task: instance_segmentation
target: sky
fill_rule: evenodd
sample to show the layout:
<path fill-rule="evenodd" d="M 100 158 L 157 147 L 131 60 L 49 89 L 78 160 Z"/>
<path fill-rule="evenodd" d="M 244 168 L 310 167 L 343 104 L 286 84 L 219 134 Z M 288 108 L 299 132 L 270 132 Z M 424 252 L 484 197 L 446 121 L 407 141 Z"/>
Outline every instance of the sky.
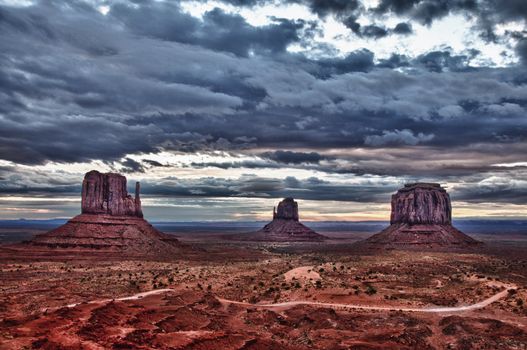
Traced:
<path fill-rule="evenodd" d="M 80 212 L 80 189 L 84 173 L 92 169 L 126 174 L 130 185 L 140 180 L 145 216 L 154 221 L 270 220 L 273 206 L 283 197 L 291 196 L 298 200 L 302 220 L 388 220 L 391 194 L 406 183 L 420 181 L 441 183 L 451 194 L 454 218 L 527 219 L 527 0 L 318 0 L 60 1 L 0 0 L 0 219 L 35 218 L 68 218 Z"/>

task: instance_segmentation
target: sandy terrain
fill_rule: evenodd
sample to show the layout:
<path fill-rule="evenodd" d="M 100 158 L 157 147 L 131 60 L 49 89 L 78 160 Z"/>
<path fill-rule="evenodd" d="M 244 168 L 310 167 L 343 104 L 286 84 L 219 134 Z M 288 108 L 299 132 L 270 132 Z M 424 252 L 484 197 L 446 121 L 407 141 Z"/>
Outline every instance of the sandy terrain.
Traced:
<path fill-rule="evenodd" d="M 285 273 L 284 276 L 286 282 L 290 282 L 294 280 L 304 280 L 304 281 L 308 280 L 313 281 L 320 280 L 320 276 L 317 272 L 313 271 L 314 266 L 301 266 L 303 267 L 298 267 L 290 270 Z"/>
<path fill-rule="evenodd" d="M 0 247 L 0 349 L 364 349 L 524 349 L 527 342 L 527 256 L 523 240 L 514 244 L 521 249 L 497 249 L 478 252 L 408 252 L 402 251 L 356 252 L 342 238 L 322 244 L 270 244 L 224 241 L 210 233 L 203 241 L 195 236 L 180 236 L 181 241 L 194 245 L 193 253 L 162 261 L 134 259 L 97 254 L 92 257 L 69 254 L 46 254 L 42 251 L 29 252 Z"/>

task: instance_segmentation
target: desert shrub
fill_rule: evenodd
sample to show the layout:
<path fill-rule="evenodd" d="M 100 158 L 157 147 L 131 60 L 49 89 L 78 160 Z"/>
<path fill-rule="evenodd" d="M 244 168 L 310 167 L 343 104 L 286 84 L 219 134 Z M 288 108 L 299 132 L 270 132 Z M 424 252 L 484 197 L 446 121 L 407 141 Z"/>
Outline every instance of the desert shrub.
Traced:
<path fill-rule="evenodd" d="M 369 285 L 368 285 L 366 289 L 365 293 L 369 295 L 372 295 L 377 293 L 377 291 L 373 286 Z"/>

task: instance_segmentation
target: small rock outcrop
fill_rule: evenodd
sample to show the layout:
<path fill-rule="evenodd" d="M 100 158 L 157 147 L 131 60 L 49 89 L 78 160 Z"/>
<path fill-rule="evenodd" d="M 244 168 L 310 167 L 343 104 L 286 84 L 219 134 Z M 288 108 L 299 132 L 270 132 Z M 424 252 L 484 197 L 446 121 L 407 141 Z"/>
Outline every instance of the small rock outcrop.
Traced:
<path fill-rule="evenodd" d="M 86 173 L 82 184 L 81 203 L 81 214 L 76 216 L 63 225 L 46 233 L 35 236 L 28 244 L 35 247 L 50 248 L 63 250 L 88 252 L 90 251 L 123 253 L 127 255 L 169 257 L 179 252 L 182 245 L 176 238 L 159 231 L 144 219 L 141 207 L 140 193 L 140 185 L 137 181 L 135 188 L 135 198 L 128 194 L 126 177 L 116 173 L 101 173 L 95 170 Z"/>
<path fill-rule="evenodd" d="M 299 220 L 298 203 L 292 198 L 285 198 L 273 210 L 273 220 L 258 231 L 243 235 L 240 239 L 258 241 L 274 241 L 281 242 L 304 241 L 321 241 L 327 238 L 319 234 L 303 224 Z"/>
<path fill-rule="evenodd" d="M 380 246 L 390 248 L 398 248 L 427 247 L 431 248 L 444 247 L 467 247 L 482 244 L 453 227 L 452 223 L 450 198 L 445 189 L 438 184 L 432 183 L 414 183 L 405 185 L 392 196 L 390 226 L 361 243 L 373 246 Z"/>
<path fill-rule="evenodd" d="M 127 189 L 127 181 L 125 176 L 114 173 L 102 173 L 95 170 L 86 173 L 84 178 L 82 187 L 81 206 L 81 210 L 83 214 L 106 214 L 114 216 L 126 216 L 143 217 L 140 198 L 140 186 L 139 182 L 136 183 L 135 192 L 135 198 L 128 194 Z"/>

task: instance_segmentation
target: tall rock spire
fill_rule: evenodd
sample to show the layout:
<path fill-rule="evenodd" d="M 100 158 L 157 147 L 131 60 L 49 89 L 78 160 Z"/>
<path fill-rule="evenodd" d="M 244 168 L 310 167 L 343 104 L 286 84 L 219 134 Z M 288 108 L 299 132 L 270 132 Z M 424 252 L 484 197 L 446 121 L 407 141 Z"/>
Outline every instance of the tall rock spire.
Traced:
<path fill-rule="evenodd" d="M 83 214 L 106 214 L 114 216 L 130 216 L 143 217 L 139 195 L 140 186 L 138 182 L 136 185 L 136 195 L 135 199 L 130 196 L 127 191 L 127 181 L 125 176 L 114 173 L 102 173 L 95 170 L 86 173 L 84 178 L 82 188 L 81 209 Z"/>
<path fill-rule="evenodd" d="M 135 212 L 136 216 L 141 217 L 143 217 L 142 208 L 141 209 L 140 190 L 140 182 L 136 182 L 135 193 Z"/>

